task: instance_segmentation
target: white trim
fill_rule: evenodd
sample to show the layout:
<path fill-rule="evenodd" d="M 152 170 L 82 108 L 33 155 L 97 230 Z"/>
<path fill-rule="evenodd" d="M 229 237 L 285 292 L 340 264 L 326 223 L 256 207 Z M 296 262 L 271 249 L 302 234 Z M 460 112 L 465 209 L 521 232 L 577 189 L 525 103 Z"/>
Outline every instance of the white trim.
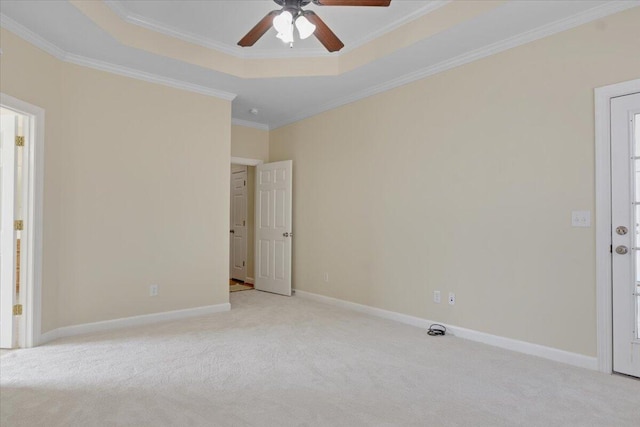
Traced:
<path fill-rule="evenodd" d="M 294 115 L 275 123 L 266 126 L 269 131 L 324 112 L 374 95 L 486 57 L 572 28 L 612 14 L 638 6 L 638 0 L 630 1 L 611 1 L 577 14 L 464 54 L 386 82 L 368 88 L 319 106 L 301 111 Z M 189 83 L 82 57 L 78 55 L 69 54 L 5 15 L 0 14 L 0 25 L 16 34 L 22 38 L 46 51 L 59 59 L 131 77 L 179 88 L 211 96 L 218 96 L 224 99 L 237 95 Z M 245 122 L 237 118 L 237 123 Z"/>
<path fill-rule="evenodd" d="M 245 282 L 246 283 L 253 284 L 255 283 L 255 279 L 252 277 L 246 277 Z"/>
<path fill-rule="evenodd" d="M 24 291 L 25 311 L 21 330 L 24 331 L 24 336 L 20 338 L 20 346 L 29 348 L 39 344 L 41 329 L 42 258 L 43 197 L 44 191 L 44 154 L 45 110 L 6 94 L 0 92 L 0 104 L 30 117 L 30 139 L 28 160 L 29 164 L 28 170 L 27 207 L 25 218 L 26 239 L 25 284 Z"/>
<path fill-rule="evenodd" d="M 228 92 L 222 91 L 154 74 L 118 65 L 73 54 L 66 54 L 64 60 L 74 64 L 91 68 L 152 83 L 158 84 L 200 94 L 220 98 L 225 100 L 232 101 L 238 95 Z"/>
<path fill-rule="evenodd" d="M 595 168 L 596 250 L 596 295 L 598 370 L 607 373 L 612 373 L 613 365 L 613 324 L 611 255 L 610 251 L 611 239 L 611 164 L 610 151 L 611 147 L 610 132 L 610 100 L 615 97 L 640 92 L 640 79 L 629 81 L 594 89 L 595 103 Z"/>
<path fill-rule="evenodd" d="M 270 129 L 268 125 L 266 124 L 259 123 L 246 120 L 232 118 L 232 122 L 231 120 L 232 125 L 242 126 L 252 128 L 269 131 Z"/>
<path fill-rule="evenodd" d="M 264 161 L 259 159 L 255 159 L 238 157 L 231 157 L 231 159 L 230 163 L 233 164 L 252 166 L 256 166 L 264 163 Z"/>
<path fill-rule="evenodd" d="M 274 49 L 248 50 L 244 48 L 219 42 L 210 38 L 176 28 L 147 17 L 129 12 L 121 0 L 104 0 L 105 4 L 124 21 L 130 24 L 145 28 L 162 34 L 224 53 L 242 59 L 287 58 L 309 58 L 335 56 L 340 56 L 368 43 L 381 36 L 398 28 L 451 2 L 453 0 L 434 0 L 406 15 L 350 43 L 338 53 L 332 53 L 320 48 L 294 49 Z"/>
<path fill-rule="evenodd" d="M 474 341 L 517 352 L 593 370 L 597 369 L 597 358 L 527 342 L 499 336 L 451 325 L 444 324 L 450 334 L 457 337 Z M 442 323 L 360 304 L 303 291 L 297 289 L 294 295 L 339 307 L 382 318 L 399 322 L 413 326 L 426 329 L 433 323 Z"/>
<path fill-rule="evenodd" d="M 401 27 L 410 22 L 436 10 L 452 2 L 454 0 L 432 0 L 423 6 L 410 13 L 407 14 L 398 19 L 367 34 L 355 42 L 349 43 L 350 45 L 344 48 L 339 53 L 343 55 L 348 52 L 366 44 L 384 35 Z"/>
<path fill-rule="evenodd" d="M 187 309 L 170 311 L 129 317 L 97 322 L 62 327 L 48 332 L 41 335 L 41 343 L 49 342 L 55 339 L 73 336 L 114 330 L 150 324 L 199 316 L 229 311 L 231 307 L 230 303 L 223 303 L 215 305 L 204 306 Z"/>
<path fill-rule="evenodd" d="M 402 86 L 427 77 L 449 70 L 530 42 L 576 27 L 612 14 L 638 6 L 638 1 L 611 1 L 578 14 L 543 26 L 480 48 L 391 80 L 378 85 L 372 86 L 349 95 L 318 106 L 302 111 L 279 122 L 270 124 L 270 129 L 276 129 L 350 103 Z"/>
<path fill-rule="evenodd" d="M 18 36 L 62 61 L 111 73 L 123 76 L 200 94 L 219 98 L 230 101 L 233 101 L 237 95 L 233 93 L 218 90 L 211 88 L 134 69 L 123 66 L 78 55 L 66 52 L 5 15 L 0 14 L 0 26 L 12 32 Z"/>
<path fill-rule="evenodd" d="M 19 23 L 5 15 L 0 13 L 0 26 L 17 35 L 26 41 L 50 54 L 51 55 L 63 61 L 66 53 L 66 52 L 57 46 L 53 44 Z"/>
<path fill-rule="evenodd" d="M 332 55 L 324 49 L 317 48 L 300 50 L 278 49 L 248 50 L 238 46 L 234 46 L 201 36 L 191 32 L 182 30 L 141 15 L 129 12 L 122 2 L 114 0 L 105 0 L 104 3 L 125 22 L 143 28 L 197 45 L 224 53 L 240 59 L 286 58 L 295 57 L 309 57 L 328 56 Z"/>

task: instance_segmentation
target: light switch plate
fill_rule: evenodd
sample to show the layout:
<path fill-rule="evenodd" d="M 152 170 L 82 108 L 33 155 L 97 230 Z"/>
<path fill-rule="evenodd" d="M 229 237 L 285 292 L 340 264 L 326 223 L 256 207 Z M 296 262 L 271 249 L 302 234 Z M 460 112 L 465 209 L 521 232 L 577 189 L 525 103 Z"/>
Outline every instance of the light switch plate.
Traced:
<path fill-rule="evenodd" d="M 572 215 L 571 218 L 573 227 L 591 227 L 591 211 L 572 211 Z"/>

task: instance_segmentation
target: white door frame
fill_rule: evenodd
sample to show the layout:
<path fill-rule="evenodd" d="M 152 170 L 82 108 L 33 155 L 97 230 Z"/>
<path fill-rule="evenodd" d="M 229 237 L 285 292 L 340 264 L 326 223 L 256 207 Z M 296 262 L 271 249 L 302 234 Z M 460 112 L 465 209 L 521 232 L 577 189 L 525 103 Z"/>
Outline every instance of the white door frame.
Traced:
<path fill-rule="evenodd" d="M 247 272 L 248 266 L 246 262 L 247 260 L 247 248 L 248 226 L 247 222 L 248 218 L 248 193 L 247 189 L 248 173 L 248 166 L 232 163 L 230 178 L 231 190 L 231 206 L 232 204 L 230 227 L 233 233 L 230 237 L 230 279 L 241 280 L 245 282 L 247 278 Z M 235 245 L 234 240 L 237 236 L 238 233 L 234 224 L 235 220 L 234 215 L 235 210 L 234 203 L 234 174 L 243 175 L 244 186 L 242 191 L 244 200 L 244 212 L 242 213 L 244 217 L 244 222 L 242 238 L 243 242 L 244 255 L 241 279 L 234 272 L 235 259 L 233 254 Z M 233 165 L 245 167 L 242 171 L 233 171 Z"/>
<path fill-rule="evenodd" d="M 613 317 L 612 294 L 611 229 L 611 145 L 610 122 L 611 115 L 610 100 L 617 97 L 640 92 L 640 79 L 636 79 L 595 89 L 595 152 L 596 230 L 596 298 L 597 320 L 597 348 L 598 370 L 602 372 L 611 374 L 613 370 Z"/>
<path fill-rule="evenodd" d="M 259 159 L 244 158 L 238 157 L 231 157 L 231 159 L 230 163 L 233 164 L 243 165 L 250 166 L 256 166 L 264 163 L 264 161 Z"/>
<path fill-rule="evenodd" d="M 231 157 L 230 163 L 233 164 L 249 166 L 257 166 L 261 164 L 265 163 L 265 161 L 260 159 L 247 158 L 237 157 Z M 256 251 L 254 243 L 252 248 L 246 250 L 253 250 L 253 259 L 255 260 Z M 255 283 L 255 271 L 252 278 L 248 277 L 246 278 L 252 280 L 248 283 Z M 254 239 L 255 237 L 255 223 L 254 225 Z M 255 205 L 255 193 L 253 196 L 254 200 Z M 231 253 L 229 253 L 229 258 L 231 257 Z M 229 249 L 231 246 L 229 244 Z M 246 196 L 249 197 L 249 195 Z"/>
<path fill-rule="evenodd" d="M 19 321 L 21 329 L 24 333 L 19 338 L 19 345 L 23 348 L 36 346 L 40 343 L 41 331 L 41 300 L 42 278 L 42 222 L 44 178 L 44 145 L 45 113 L 44 109 L 20 100 L 0 92 L 0 104 L 30 118 L 29 123 L 31 140 L 26 144 L 28 149 L 28 175 L 26 184 L 27 190 L 26 211 L 23 218 L 24 228 L 28 230 L 25 255 L 25 278 L 24 289 L 21 285 L 21 294 L 24 290 L 24 300 L 25 304 L 23 315 Z"/>

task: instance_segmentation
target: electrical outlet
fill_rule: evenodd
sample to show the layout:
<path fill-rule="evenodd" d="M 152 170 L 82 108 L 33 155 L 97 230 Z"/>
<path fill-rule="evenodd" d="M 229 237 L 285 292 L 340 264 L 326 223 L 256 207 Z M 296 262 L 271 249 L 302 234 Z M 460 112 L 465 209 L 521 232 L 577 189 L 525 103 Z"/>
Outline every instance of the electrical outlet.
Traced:
<path fill-rule="evenodd" d="M 157 284 L 151 284 L 149 290 L 149 295 L 153 297 L 154 296 L 158 296 L 159 289 Z"/>
<path fill-rule="evenodd" d="M 448 301 L 450 305 L 455 305 L 455 293 L 451 292 L 450 291 Z"/>
<path fill-rule="evenodd" d="M 323 278 L 325 283 L 328 283 L 329 281 L 329 274 L 328 272 L 324 272 Z"/>
<path fill-rule="evenodd" d="M 433 299 L 434 303 L 441 303 L 441 292 L 438 290 L 437 290 L 433 292 Z"/>
<path fill-rule="evenodd" d="M 572 211 L 572 215 L 571 218 L 573 227 L 591 227 L 591 211 Z"/>

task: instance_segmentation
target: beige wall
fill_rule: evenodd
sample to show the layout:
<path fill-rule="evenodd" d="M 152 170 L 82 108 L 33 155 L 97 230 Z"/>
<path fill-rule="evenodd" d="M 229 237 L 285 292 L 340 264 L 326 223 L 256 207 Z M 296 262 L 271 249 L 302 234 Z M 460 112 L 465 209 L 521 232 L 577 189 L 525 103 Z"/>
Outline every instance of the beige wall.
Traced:
<path fill-rule="evenodd" d="M 232 125 L 231 130 L 231 156 L 268 161 L 269 157 L 269 131 L 236 125 Z"/>
<path fill-rule="evenodd" d="M 64 326 L 164 311 L 228 302 L 228 202 L 229 196 L 230 102 L 101 72 L 58 61 L 3 29 L 1 36 L 0 85 L 2 92 L 44 108 L 46 112 L 43 283 L 43 332 Z M 159 284 L 159 297 L 149 297 L 149 284 Z"/>
<path fill-rule="evenodd" d="M 594 228 L 571 228 L 570 210 L 594 210 L 594 121 L 593 88 L 640 77 L 640 56 L 638 52 L 640 9 L 636 8 L 484 59 L 270 132 L 270 161 L 294 159 L 294 288 L 591 356 L 596 355 L 596 333 Z M 443 304 L 437 305 L 432 302 L 433 290 L 442 290 Z M 456 292 L 456 306 L 446 304 L 446 294 Z M 323 272 L 329 272 L 329 283 L 323 283 Z"/>

